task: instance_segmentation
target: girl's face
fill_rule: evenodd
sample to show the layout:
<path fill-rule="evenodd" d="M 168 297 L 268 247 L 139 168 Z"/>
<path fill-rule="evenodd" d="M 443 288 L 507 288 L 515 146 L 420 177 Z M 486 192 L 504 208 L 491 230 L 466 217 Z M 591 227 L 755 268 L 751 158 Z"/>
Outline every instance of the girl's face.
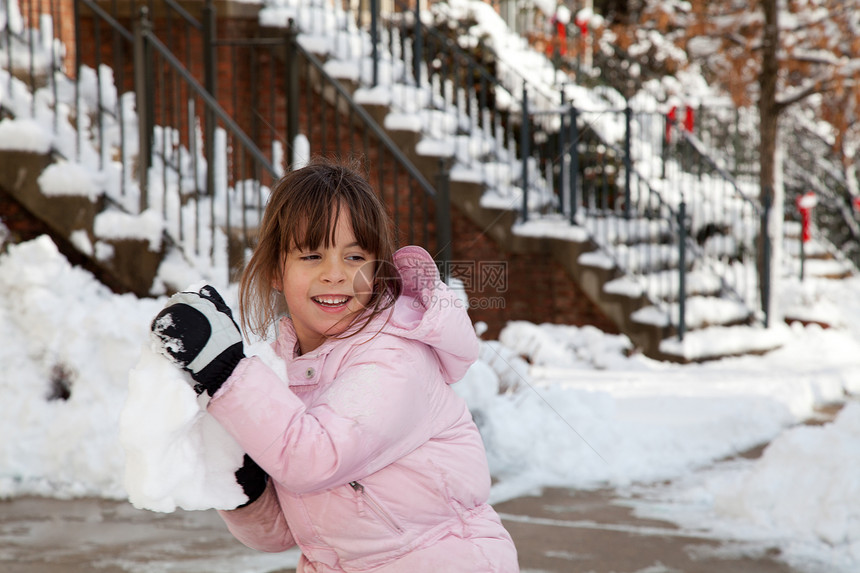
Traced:
<path fill-rule="evenodd" d="M 357 243 L 347 212 L 341 210 L 335 230 L 333 243 L 327 247 L 319 246 L 315 248 L 292 248 L 284 259 L 281 271 L 281 279 L 272 286 L 282 291 L 296 331 L 301 353 L 311 352 L 322 344 L 327 337 L 343 333 L 367 305 L 372 295 L 375 266 L 375 254 L 364 251 Z"/>

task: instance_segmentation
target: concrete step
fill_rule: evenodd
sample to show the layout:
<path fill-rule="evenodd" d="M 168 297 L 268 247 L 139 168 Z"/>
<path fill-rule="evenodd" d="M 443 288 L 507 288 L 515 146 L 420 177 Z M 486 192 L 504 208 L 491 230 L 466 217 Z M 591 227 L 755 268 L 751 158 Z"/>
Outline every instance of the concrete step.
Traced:
<path fill-rule="evenodd" d="M 664 360 L 686 363 L 717 359 L 726 357 L 753 354 L 764 354 L 782 346 L 788 338 L 788 327 L 776 326 L 766 329 L 760 326 L 734 325 L 736 326 L 713 326 L 686 333 L 682 341 L 676 336 L 664 339 L 659 346 L 659 353 Z"/>
<path fill-rule="evenodd" d="M 50 154 L 11 150 L 0 150 L 0 190 L 17 203 L 29 214 L 40 221 L 54 238 L 56 242 L 73 246 L 80 255 L 78 261 L 91 270 L 104 282 L 119 292 L 132 292 L 140 296 L 148 296 L 164 254 L 164 243 L 159 249 L 153 250 L 149 240 L 99 235 L 99 217 L 108 211 L 108 206 L 102 197 L 93 198 L 73 192 L 66 194 L 52 192 L 48 194 L 42 191 L 39 178 L 44 171 L 58 159 Z"/>
<path fill-rule="evenodd" d="M 680 289 L 680 272 L 676 268 L 658 272 L 635 275 L 627 275 L 611 281 L 604 286 L 604 290 L 608 293 L 617 294 L 626 294 L 633 297 L 645 295 L 651 300 L 678 301 Z M 687 296 L 716 296 L 722 291 L 722 281 L 716 273 L 706 270 L 694 270 L 686 273 L 685 284 Z"/>
<path fill-rule="evenodd" d="M 587 218 L 583 221 L 583 225 L 601 244 L 610 245 L 633 245 L 639 243 L 646 243 L 653 244 L 668 243 L 672 235 L 671 226 L 667 221 L 642 218 L 627 218 L 613 215 L 609 216 L 598 213 L 591 214 L 586 211 Z"/>
<path fill-rule="evenodd" d="M 742 303 L 729 299 L 713 296 L 688 296 L 685 303 L 685 324 L 688 331 L 706 328 L 712 326 L 727 326 L 748 323 L 752 318 L 750 310 Z M 654 306 L 646 306 L 633 313 L 632 319 L 637 322 L 662 327 L 668 327 L 672 325 L 678 325 L 680 321 L 680 306 L 676 301 L 660 307 Z"/>

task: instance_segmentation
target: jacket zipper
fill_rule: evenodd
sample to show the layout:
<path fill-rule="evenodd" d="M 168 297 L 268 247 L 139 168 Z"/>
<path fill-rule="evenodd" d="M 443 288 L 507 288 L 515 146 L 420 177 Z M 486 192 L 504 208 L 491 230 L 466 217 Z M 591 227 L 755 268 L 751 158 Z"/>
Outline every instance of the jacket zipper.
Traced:
<path fill-rule="evenodd" d="M 391 516 L 364 487 L 362 484 L 356 481 L 353 481 L 348 483 L 353 489 L 355 491 L 360 494 L 362 498 L 370 509 L 388 526 L 401 535 L 404 531 Z"/>

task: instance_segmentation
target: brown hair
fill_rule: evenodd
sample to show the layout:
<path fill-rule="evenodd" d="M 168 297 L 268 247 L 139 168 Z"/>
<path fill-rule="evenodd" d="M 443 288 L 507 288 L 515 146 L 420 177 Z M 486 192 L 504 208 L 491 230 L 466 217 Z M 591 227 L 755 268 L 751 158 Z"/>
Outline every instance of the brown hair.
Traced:
<path fill-rule="evenodd" d="M 393 263 L 395 243 L 390 217 L 366 178 L 359 174 L 355 168 L 325 160 L 314 160 L 311 164 L 288 173 L 273 188 L 260 226 L 258 243 L 241 277 L 239 289 L 239 309 L 242 327 L 263 338 L 285 310 L 283 295 L 274 289 L 273 283 L 281 280 L 282 262 L 292 247 L 306 248 L 327 247 L 333 244 L 340 208 L 346 208 L 353 232 L 361 248 L 375 255 L 376 261 L 372 295 L 359 330 L 363 329 L 371 319 L 391 306 L 401 292 L 402 285 Z"/>

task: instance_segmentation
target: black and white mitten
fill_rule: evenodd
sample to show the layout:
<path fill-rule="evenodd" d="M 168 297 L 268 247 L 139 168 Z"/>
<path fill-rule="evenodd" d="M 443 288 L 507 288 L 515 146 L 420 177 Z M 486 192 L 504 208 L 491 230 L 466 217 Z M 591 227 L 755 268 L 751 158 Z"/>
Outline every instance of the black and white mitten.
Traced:
<path fill-rule="evenodd" d="M 242 336 L 229 308 L 214 287 L 206 285 L 197 292 L 180 292 L 171 297 L 165 307 L 154 319 L 151 325 L 152 335 L 165 354 L 178 365 L 189 372 L 196 383 L 194 389 L 199 395 L 205 390 L 211 397 L 218 390 L 244 356 Z"/>
<path fill-rule="evenodd" d="M 247 506 L 257 500 L 264 493 L 268 480 L 268 476 L 264 470 L 258 465 L 245 453 L 243 460 L 243 464 L 235 473 L 235 477 L 239 485 L 243 488 L 243 492 L 249 497 L 248 501 L 237 507 L 239 508 Z"/>

